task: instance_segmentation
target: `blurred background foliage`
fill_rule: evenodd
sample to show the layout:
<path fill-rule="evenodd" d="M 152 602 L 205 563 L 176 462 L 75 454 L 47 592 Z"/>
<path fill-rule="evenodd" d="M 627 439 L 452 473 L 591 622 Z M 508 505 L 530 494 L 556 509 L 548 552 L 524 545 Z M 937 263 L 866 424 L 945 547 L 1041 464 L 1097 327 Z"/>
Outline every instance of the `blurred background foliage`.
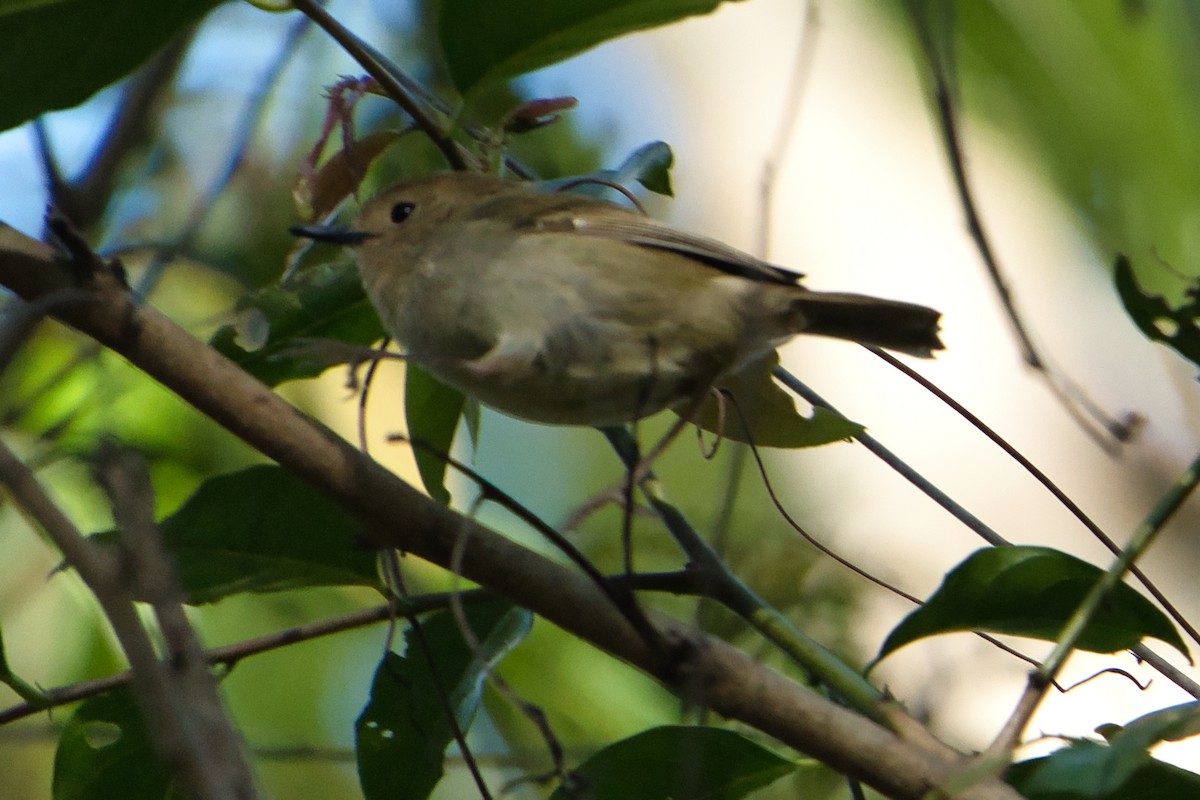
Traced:
<path fill-rule="evenodd" d="M 1145 288 L 1177 298 L 1200 273 L 1196 258 L 1200 242 L 1200 151 L 1195 144 L 1200 126 L 1200 56 L 1200 7 L 1193 3 L 1140 0 L 1037 2 L 952 2 L 948 0 L 914 0 L 909 4 L 948 59 L 958 83 L 956 100 L 972 125 L 985 126 L 1009 141 L 1042 169 L 1078 214 L 1088 236 L 1109 267 L 1114 253 L 1128 254 Z"/>
<path fill-rule="evenodd" d="M 1200 146 L 1200 6 L 1184 0 L 968 0 L 863 1 L 891 19 L 891 35 L 908 43 L 916 72 L 925 72 L 906 8 L 922 21 L 952 60 L 968 143 L 977 135 L 1005 137 L 1050 178 L 1077 213 L 1104 265 L 1118 252 L 1129 253 L 1145 286 L 1179 299 L 1200 270 Z M 268 60 L 249 56 L 277 48 L 297 15 L 269 15 L 244 5 L 226 3 L 188 33 L 191 48 L 146 116 L 146 137 L 126 152 L 107 202 L 86 233 L 121 258 L 148 301 L 203 338 L 228 321 L 240 294 L 277 281 L 292 243 L 285 230 L 297 217 L 290 200 L 297 168 L 317 134 L 324 108 L 319 88 L 352 67 L 317 31 L 308 31 L 274 83 Z M 160 511 L 169 513 L 205 478 L 259 460 L 246 447 L 121 361 L 61 327 L 44 324 L 0 377 L 0 411 L 4 432 L 82 528 L 100 531 L 112 524 L 86 460 L 108 435 L 137 448 L 149 457 Z M 351 754 L 353 724 L 385 640 L 378 626 L 260 656 L 238 665 L 223 684 L 232 710 L 255 751 L 264 786 L 273 797 L 353 797 L 358 793 Z M 711 462 L 701 462 L 691 445 L 674 449 L 660 469 L 675 501 L 719 545 L 735 572 L 817 638 L 861 661 L 851 646 L 857 585 L 810 553 L 780 521 L 742 452 L 727 444 Z M 73 575 L 47 577 L 59 558 L 7 505 L 0 509 L 0 616 L 9 662 L 27 679 L 48 687 L 112 673 L 121 659 Z M 521 695 L 548 711 L 551 724 L 573 754 L 686 714 L 677 701 L 641 675 L 540 622 L 529 639 L 504 662 L 503 673 Z M 553 522 L 621 475 L 596 433 L 516 430 L 487 417 L 479 468 Z M 365 589 L 321 589 L 233 598 L 193 613 L 208 644 L 227 643 L 378 601 Z M 450 87 L 434 50 L 435 2 L 332 6 L 332 11 L 438 92 Z M 0 728 L 0 772 L 7 797 L 47 797 L 55 734 L 64 711 Z M 560 123 L 511 141 L 518 156 L 543 176 L 589 172 L 620 160 L 605 145 L 603 132 L 580 127 L 568 113 Z M 47 115 L 42 124 L 68 176 L 86 169 L 121 92 L 109 88 L 76 109 Z M 487 695 L 488 720 L 474 734 L 485 762 L 537 771 L 545 759 L 530 725 L 500 698 Z M 768 659 L 774 656 L 737 619 L 688 599 L 655 599 L 656 603 Z M 619 564 L 618 511 L 608 508 L 584 520 L 579 543 L 606 569 Z M 372 180 L 379 184 L 438 165 L 429 146 L 413 135 L 390 153 Z M 284 394 L 320 417 L 344 401 L 340 370 L 319 381 L 288 384 Z M 655 524 L 638 519 L 634 529 L 640 568 L 674 568 L 680 557 Z M 488 126 L 520 101 L 520 82 L 472 95 L 463 119 Z M 359 133 L 403 124 L 390 104 L 369 99 L 358 117 Z M 261 121 L 239 152 L 240 115 L 266 91 Z M 446 576 L 414 565 L 413 592 L 446 588 Z M 506 513 L 484 507 L 483 521 L 533 541 Z M 816 769 L 800 778 L 822 792 L 844 791 L 830 776 Z M 438 797 L 463 796 L 465 778 L 455 773 L 439 790 Z M 784 782 L 758 795 L 765 798 L 795 796 L 797 783 Z M 33 194 L 20 199 L 27 229 L 40 212 Z M 180 244 L 168 266 L 155 263 L 159 245 Z M 465 506 L 474 490 L 460 480 L 455 494 Z M 815 501 L 788 495 L 793 511 Z M 641 432 L 648 440 L 663 424 L 657 419 Z M 380 390 L 373 403 L 399 408 Z M 213 183 L 229 160 L 228 184 Z M 16 701 L 7 688 L 0 688 L 0 704 Z"/>

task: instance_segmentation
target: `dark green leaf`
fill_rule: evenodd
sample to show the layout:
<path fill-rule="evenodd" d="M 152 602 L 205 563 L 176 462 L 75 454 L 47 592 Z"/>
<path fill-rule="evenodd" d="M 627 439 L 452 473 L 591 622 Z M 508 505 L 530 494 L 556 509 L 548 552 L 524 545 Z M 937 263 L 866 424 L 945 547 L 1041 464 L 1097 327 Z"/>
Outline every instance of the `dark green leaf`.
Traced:
<path fill-rule="evenodd" d="M 100 2 L 93 0 L 35 4 L 21 3 L 0 10 L 0 92 L 0 131 L 12 128 L 48 111 L 76 106 L 99 90 L 130 72 L 164 46 L 169 40 L 220 3 L 215 0 L 124 0 L 120 2 Z"/>
<path fill-rule="evenodd" d="M 238 324 L 222 327 L 211 339 L 212 346 L 254 376 L 271 386 L 290 380 L 315 377 L 331 366 L 345 361 L 344 353 L 336 350 L 325 356 L 319 341 L 312 344 L 297 343 L 297 339 L 327 340 L 365 347 L 384 337 L 382 327 L 363 291 L 356 270 L 349 263 L 332 263 L 311 268 L 297 275 L 286 287 L 268 286 L 242 298 Z"/>
<path fill-rule="evenodd" d="M 165 544 L 172 556 L 190 603 L 209 603 L 234 593 L 274 591 L 320 585 L 376 585 L 378 581 L 374 553 L 361 547 L 359 522 L 349 513 L 283 469 L 272 465 L 262 465 L 208 479 L 176 512 L 161 523 Z"/>
<path fill-rule="evenodd" d="M 1150 339 L 1164 343 L 1195 364 L 1200 365 L 1200 294 L 1191 293 L 1187 302 L 1176 308 L 1171 308 L 1162 297 L 1146 293 L 1138 284 L 1128 258 L 1122 255 L 1117 258 L 1114 278 L 1117 290 L 1127 312 L 1144 334 Z"/>
<path fill-rule="evenodd" d="M 405 406 L 409 435 L 414 442 L 413 453 L 423 484 L 432 498 L 443 504 L 450 503 L 450 496 L 444 484 L 447 467 L 447 459 L 465 404 L 463 393 L 442 383 L 411 361 L 407 366 L 405 381 Z"/>
<path fill-rule="evenodd" d="M 1108 735 L 1107 747 L 1101 747 L 1097 754 L 1090 751 L 1083 758 L 1098 776 L 1103 776 L 1102 791 L 1111 791 L 1127 782 L 1136 770 L 1151 762 L 1150 748 L 1163 741 L 1176 741 L 1196 734 L 1200 725 L 1200 703 L 1194 701 L 1154 712 L 1137 719 L 1122 727 L 1116 725 L 1116 732 Z"/>
<path fill-rule="evenodd" d="M 52 790 L 53 800 L 162 800 L 167 797 L 171 784 L 170 774 L 159 760 L 130 690 L 123 687 L 87 700 L 79 706 L 62 731 L 54 760 Z"/>
<path fill-rule="evenodd" d="M 366 800 L 420 800 L 427 797 L 442 776 L 445 749 L 454 738 L 437 692 L 444 691 L 460 727 L 466 731 L 478 708 L 486 672 L 527 635 L 533 619 L 528 612 L 498 602 L 467 606 L 465 613 L 479 646 L 478 653 L 465 641 L 452 613 L 440 612 L 423 619 L 420 637 L 411 628 L 406 635 L 406 655 L 387 653 L 377 669 L 368 703 L 356 723 L 356 749 L 360 783 Z"/>
<path fill-rule="evenodd" d="M 516 0 L 443 0 L 438 23 L 438 35 L 451 78 L 464 96 L 484 84 L 509 78 L 565 59 L 607 40 L 629 33 L 673 22 L 689 16 L 710 13 L 722 0 Z"/>
<path fill-rule="evenodd" d="M 1162 741 L 1176 741 L 1200 734 L 1200 701 L 1192 701 L 1153 712 L 1128 723 L 1110 738 L 1110 744 L 1113 748 L 1122 747 L 1136 747 L 1142 749 L 1147 749 Z"/>
<path fill-rule="evenodd" d="M 584 782 L 582 795 L 597 800 L 668 800 L 673 797 L 693 800 L 737 800 L 795 770 L 795 764 L 735 732 L 719 728 L 684 726 L 665 726 L 648 730 L 611 745 L 592 756 L 574 772 Z M 552 796 L 552 800 L 568 800 L 572 796 L 560 787 Z"/>
<path fill-rule="evenodd" d="M 923 637 L 954 631 L 973 630 L 1003 633 L 1055 641 L 1086 595 L 1103 574 L 1100 569 L 1077 558 L 1049 548 L 1028 546 L 1007 546 L 979 550 L 953 569 L 927 603 L 904 619 L 885 641 L 877 660 L 905 644 Z M 1105 653 L 1130 648 L 1148 636 L 1170 643 L 1186 654 L 1186 647 L 1168 618 L 1144 597 L 1125 584 L 1120 584 L 1108 597 L 1077 643 L 1080 649 Z"/>
<path fill-rule="evenodd" d="M 1154 759 L 1145 752 L 1134 764 L 1126 757 L 1114 758 L 1111 748 L 1093 741 L 1078 741 L 1046 757 L 1016 763 L 1006 772 L 1005 780 L 1029 800 L 1193 800 L 1200 796 L 1200 775 Z"/>

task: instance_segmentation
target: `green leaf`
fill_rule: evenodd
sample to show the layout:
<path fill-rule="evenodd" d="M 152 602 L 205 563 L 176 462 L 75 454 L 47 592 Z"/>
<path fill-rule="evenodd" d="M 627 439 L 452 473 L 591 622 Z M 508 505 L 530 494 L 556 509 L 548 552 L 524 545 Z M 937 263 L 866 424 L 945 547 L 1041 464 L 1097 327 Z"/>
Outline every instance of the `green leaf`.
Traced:
<path fill-rule="evenodd" d="M 60 736 L 53 767 L 52 794 L 54 800 L 109 800 L 116 797 L 125 800 L 162 800 L 167 797 L 171 786 L 171 776 L 158 757 L 130 690 L 123 687 L 84 701 L 68 721 Z"/>
<path fill-rule="evenodd" d="M 406 655 L 387 653 L 377 669 L 368 703 L 356 723 L 356 750 L 360 783 L 366 800 L 417 800 L 427 797 L 442 776 L 445 750 L 453 738 L 438 692 L 444 691 L 461 729 L 466 731 L 478 708 L 487 671 L 527 635 L 533 622 L 530 613 L 503 602 L 469 605 L 464 611 L 479 648 L 477 652 L 465 641 L 452 612 L 438 612 L 422 620 L 420 637 L 411 628 L 406 635 Z"/>
<path fill-rule="evenodd" d="M 778 354 L 774 352 L 765 359 L 721 380 L 720 387 L 733 399 L 721 404 L 711 393 L 703 402 L 693 418 L 701 428 L 736 441 L 751 442 L 758 446 L 785 448 L 799 448 L 819 446 L 852 438 L 864 430 L 863 426 L 825 408 L 814 408 L 811 417 L 804 417 L 797 411 L 793 397 L 776 382 L 772 375 L 779 363 Z"/>
<path fill-rule="evenodd" d="M 603 169 L 580 175 L 565 176 L 537 183 L 538 188 L 545 192 L 566 191 L 615 201 L 621 204 L 628 204 L 628 199 L 620 195 L 611 185 L 626 187 L 636 181 L 649 190 L 667 196 L 674 196 L 670 180 L 670 169 L 673 164 L 673 153 L 669 145 L 660 141 L 654 141 L 642 146 L 632 153 L 615 169 Z"/>
<path fill-rule="evenodd" d="M 710 13 L 722 0 L 525 0 L 443 0 L 438 21 L 438 34 L 445 60 L 454 84 L 464 96 L 483 85 L 513 77 L 563 60 L 607 40 L 629 33 L 677 21 L 689 16 Z"/>
<path fill-rule="evenodd" d="M 1124 747 L 1134 747 L 1145 750 L 1162 741 L 1176 741 L 1200 734 L 1200 701 L 1191 701 L 1147 714 L 1127 724 L 1111 737 L 1109 743 L 1115 750 Z"/>
<path fill-rule="evenodd" d="M 647 189 L 658 194 L 670 197 L 674 196 L 670 176 L 670 170 L 673 165 L 673 153 L 669 145 L 661 141 L 655 141 L 641 147 L 627 158 L 617 170 L 618 182 L 623 183 L 630 178 L 635 179 Z"/>
<path fill-rule="evenodd" d="M 642 146 L 629 155 L 615 170 L 605 170 L 598 174 L 617 185 L 628 185 L 635 180 L 650 191 L 673 198 L 673 190 L 670 178 L 670 169 L 673 164 L 673 153 L 669 145 L 661 141 L 654 141 Z"/>
<path fill-rule="evenodd" d="M 410 439 L 414 440 L 413 453 L 424 486 L 432 498 L 447 506 L 451 499 L 444 482 L 447 469 L 447 459 L 465 404 L 465 397 L 461 392 L 439 381 L 413 362 L 409 362 L 406 369 L 405 386 L 405 410 Z"/>
<path fill-rule="evenodd" d="M 584 781 L 583 795 L 596 800 L 664 800 L 687 797 L 691 800 L 737 800 L 795 770 L 795 764 L 737 733 L 720 728 L 685 726 L 664 726 L 645 731 L 609 746 L 592 756 L 573 773 Z M 572 796 L 561 787 L 553 793 L 551 800 L 569 800 Z"/>
<path fill-rule="evenodd" d="M 1114 756 L 1111 748 L 1097 742 L 1080 740 L 1047 756 L 1014 764 L 1006 773 L 1005 780 L 1029 800 L 1193 800 L 1200 795 L 1200 775 L 1154 759 L 1145 752 L 1134 764 L 1125 756 Z"/>
<path fill-rule="evenodd" d="M 1194 284 L 1188 295 L 1188 301 L 1177 308 L 1171 308 L 1162 297 L 1147 293 L 1139 286 L 1128 258 L 1122 255 L 1116 259 L 1114 279 L 1117 290 L 1126 311 L 1141 331 L 1150 339 L 1164 343 L 1195 364 L 1200 365 L 1200 297 Z"/>
<path fill-rule="evenodd" d="M 179 577 L 191 604 L 210 603 L 235 593 L 277 591 L 311 586 L 342 585 L 378 586 L 374 552 L 361 548 L 361 527 L 351 514 L 291 474 L 274 465 L 261 465 L 207 479 L 179 510 L 161 523 L 165 546 L 174 558 Z"/>
<path fill-rule="evenodd" d="M 71 0 L 66 2 L 8 3 L 0 11 L 0 93 L 0 131 L 14 127 L 46 112 L 76 106 L 104 87 L 137 68 L 176 35 L 220 3 L 215 0 L 123 0 L 119 2 L 101 2 L 97 0 Z"/>
<path fill-rule="evenodd" d="M 326 359 L 319 345 L 297 345 L 296 338 L 330 340 L 365 347 L 384 337 L 383 329 L 361 286 L 356 269 L 348 263 L 331 263 L 317 266 L 300 273 L 285 287 L 271 285 L 247 295 L 239 304 L 239 324 L 224 326 L 209 341 L 215 349 L 270 386 L 290 380 L 315 377 L 334 364 L 345 363 L 344 353 L 336 352 Z"/>
<path fill-rule="evenodd" d="M 1055 641 L 1065 625 L 1103 573 L 1099 568 L 1072 556 L 1046 547 L 1008 546 L 980 549 L 949 572 L 933 596 L 892 631 L 881 649 L 877 661 L 903 645 L 920 638 L 953 631 L 978 630 Z M 1148 600 L 1125 584 L 1119 585 L 1109 596 L 1078 641 L 1079 649 L 1104 653 L 1130 648 L 1146 637 L 1155 637 L 1172 645 L 1186 655 L 1186 647 L 1168 618 Z"/>
<path fill-rule="evenodd" d="M 1086 763 L 1096 782 L 1096 791 L 1104 793 L 1111 792 L 1126 784 L 1136 771 L 1151 763 L 1150 748 L 1163 741 L 1176 741 L 1200 733 L 1200 703 L 1193 701 L 1153 712 L 1135 720 L 1107 736 L 1107 746 L 1094 750 L 1083 748 L 1076 754 L 1065 753 L 1062 757 L 1069 773 L 1077 761 Z M 1058 775 L 1058 767 L 1047 768 L 1047 775 L 1040 780 L 1051 780 L 1050 775 Z"/>

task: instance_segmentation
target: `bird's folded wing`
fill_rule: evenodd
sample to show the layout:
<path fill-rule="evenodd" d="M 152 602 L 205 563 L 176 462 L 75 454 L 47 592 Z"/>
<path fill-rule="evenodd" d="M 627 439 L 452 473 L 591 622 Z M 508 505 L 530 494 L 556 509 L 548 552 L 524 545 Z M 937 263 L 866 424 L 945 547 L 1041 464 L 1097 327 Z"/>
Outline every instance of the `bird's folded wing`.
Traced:
<path fill-rule="evenodd" d="M 547 232 L 572 232 L 579 235 L 621 241 L 638 246 L 667 250 L 695 259 L 722 271 L 755 280 L 788 285 L 796 285 L 802 274 L 773 265 L 713 239 L 677 230 L 649 218 L 642 218 L 629 214 L 612 215 L 591 213 L 586 217 L 568 214 L 549 215 L 538 220 L 536 230 Z"/>

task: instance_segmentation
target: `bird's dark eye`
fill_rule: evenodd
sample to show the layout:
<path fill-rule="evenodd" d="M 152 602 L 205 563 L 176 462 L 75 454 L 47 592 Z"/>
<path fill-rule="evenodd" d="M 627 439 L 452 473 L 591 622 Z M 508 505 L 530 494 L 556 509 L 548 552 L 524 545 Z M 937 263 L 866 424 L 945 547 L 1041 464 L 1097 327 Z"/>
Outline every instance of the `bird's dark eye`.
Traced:
<path fill-rule="evenodd" d="M 391 222 L 398 223 L 405 221 L 415 209 L 415 203 L 406 201 L 396 203 L 392 208 L 390 214 Z"/>

